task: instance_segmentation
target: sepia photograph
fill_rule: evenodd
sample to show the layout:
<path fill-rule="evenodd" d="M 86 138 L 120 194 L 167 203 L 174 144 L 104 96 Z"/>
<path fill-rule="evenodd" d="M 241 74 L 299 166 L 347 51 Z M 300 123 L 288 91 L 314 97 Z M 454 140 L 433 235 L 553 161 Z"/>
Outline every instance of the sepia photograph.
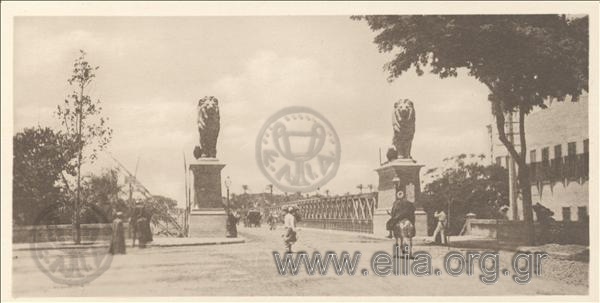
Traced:
<path fill-rule="evenodd" d="M 598 301 L 598 3 L 590 2 L 563 3 L 557 2 L 336 2 L 208 2 L 106 2 L 2 3 L 2 300 L 197 300 L 441 301 Z"/>

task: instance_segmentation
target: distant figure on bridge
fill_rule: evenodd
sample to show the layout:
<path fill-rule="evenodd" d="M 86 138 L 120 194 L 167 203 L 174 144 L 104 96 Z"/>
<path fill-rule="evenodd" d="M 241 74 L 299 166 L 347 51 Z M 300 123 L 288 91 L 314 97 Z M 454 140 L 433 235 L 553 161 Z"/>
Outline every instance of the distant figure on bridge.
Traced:
<path fill-rule="evenodd" d="M 276 228 L 277 223 L 278 219 L 276 212 L 272 211 L 269 215 L 267 219 L 267 223 L 269 224 L 269 230 L 275 230 Z"/>
<path fill-rule="evenodd" d="M 446 228 L 448 223 L 447 220 L 447 216 L 442 207 L 439 207 L 437 211 L 434 214 L 434 218 L 436 218 L 438 223 L 437 224 L 436 228 L 433 234 L 433 241 L 436 241 L 436 239 L 439 233 L 441 240 L 441 244 L 446 244 Z"/>
<path fill-rule="evenodd" d="M 415 208 L 413 204 L 405 198 L 405 195 L 403 191 L 398 191 L 396 195 L 397 198 L 393 205 L 391 213 L 387 212 L 391 215 L 391 218 L 387 221 L 386 225 L 386 229 L 389 231 L 388 238 L 393 238 L 392 232 L 395 225 L 404 219 L 408 219 L 414 226 L 415 220 Z"/>
<path fill-rule="evenodd" d="M 236 222 L 236 226 L 239 226 L 239 223 L 241 218 L 241 214 L 236 210 L 234 213 Z M 237 230 L 237 227 L 236 228 Z"/>
<path fill-rule="evenodd" d="M 124 226 L 122 218 L 122 212 L 117 212 L 116 217 L 113 221 L 112 226 L 112 236 L 109 251 L 112 254 L 125 254 L 126 252 L 125 238 L 125 234 Z"/>
<path fill-rule="evenodd" d="M 227 233 L 226 237 L 231 238 L 236 238 L 237 236 L 237 221 L 236 214 L 231 209 L 227 209 L 226 229 Z"/>
<path fill-rule="evenodd" d="M 288 253 L 292 253 L 292 244 L 297 241 L 296 226 L 296 221 L 294 213 L 296 208 L 290 206 L 287 210 L 284 218 L 284 222 L 285 232 L 282 236 L 284 239 L 285 248 Z"/>

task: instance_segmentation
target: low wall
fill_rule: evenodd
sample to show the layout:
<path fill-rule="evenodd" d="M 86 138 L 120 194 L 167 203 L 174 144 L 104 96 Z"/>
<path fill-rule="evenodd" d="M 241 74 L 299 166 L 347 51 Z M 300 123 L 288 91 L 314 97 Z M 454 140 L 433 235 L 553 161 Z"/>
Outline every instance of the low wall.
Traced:
<path fill-rule="evenodd" d="M 497 239 L 501 242 L 510 243 L 527 243 L 526 225 L 524 221 L 494 220 L 496 219 L 472 219 L 467 221 L 468 225 L 466 235 L 472 235 L 484 237 L 492 239 Z M 589 245 L 589 224 L 585 222 L 569 222 L 557 221 L 543 227 L 538 221 L 534 225 L 536 240 L 539 243 L 547 243 L 570 244 Z"/>
<path fill-rule="evenodd" d="M 43 242 L 66 241 L 73 239 L 72 232 L 72 225 L 68 224 L 63 225 L 51 225 L 29 226 L 17 226 L 13 227 L 13 243 L 30 243 L 34 241 L 34 236 L 36 242 Z M 106 241 L 110 240 L 112 233 L 112 228 L 110 223 L 100 223 L 98 224 L 81 224 L 81 238 L 83 242 Z M 124 223 L 125 231 L 125 237 L 129 239 L 131 235 L 128 227 L 128 223 Z"/>
<path fill-rule="evenodd" d="M 366 233 L 373 233 L 373 220 L 363 220 L 341 219 L 312 220 L 308 219 L 303 219 L 297 223 L 298 226 L 305 227 L 330 230 L 336 230 L 353 232 Z"/>
<path fill-rule="evenodd" d="M 498 225 L 498 220 L 492 219 L 474 219 L 470 221 L 470 228 L 468 234 L 471 235 L 484 237 L 491 238 L 496 238 Z"/>
<path fill-rule="evenodd" d="M 558 221 L 544 226 L 536 222 L 534 225 L 536 240 L 537 243 L 576 244 L 583 245 L 589 245 L 589 224 L 585 222 L 570 222 Z M 525 224 L 523 221 L 506 221 L 499 225 L 500 226 L 498 238 L 501 242 L 509 242 L 524 243 L 526 239 Z"/>

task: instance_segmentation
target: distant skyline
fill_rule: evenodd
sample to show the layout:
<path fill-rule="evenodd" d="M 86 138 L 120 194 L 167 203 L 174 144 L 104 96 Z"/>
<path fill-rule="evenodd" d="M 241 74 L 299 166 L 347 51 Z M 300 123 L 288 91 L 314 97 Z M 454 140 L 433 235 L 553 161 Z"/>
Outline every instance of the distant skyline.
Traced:
<path fill-rule="evenodd" d="M 193 160 L 192 151 L 198 140 L 196 125 L 196 103 L 202 96 L 212 95 L 220 99 L 221 129 L 217 146 L 217 157 L 227 165 L 222 172 L 222 177 L 231 176 L 233 193 L 242 193 L 242 184 L 248 185 L 251 193 L 264 192 L 269 181 L 259 171 L 254 156 L 254 144 L 260 128 L 266 119 L 281 108 L 293 105 L 308 106 L 324 115 L 337 131 L 341 142 L 341 164 L 336 177 L 320 190 L 335 193 L 358 192 L 357 185 L 377 184 L 375 168 L 379 166 L 379 147 L 383 158 L 392 138 L 391 113 L 394 100 L 408 98 L 414 101 L 418 116 L 412 155 L 427 168 L 439 166 L 444 158 L 462 153 L 489 154 L 489 139 L 486 126 L 491 120 L 487 88 L 463 72 L 457 78 L 441 79 L 427 73 L 419 78 L 412 70 L 389 84 L 383 66 L 392 56 L 379 53 L 366 23 L 350 20 L 348 16 L 297 17 L 17 17 L 15 21 L 14 48 L 14 132 L 38 125 L 60 128 L 52 112 L 70 90 L 66 81 L 80 49 L 86 50 L 90 63 L 100 66 L 90 92 L 91 97 L 102 99 L 104 111 L 114 132 L 108 151 L 133 172 L 139 155 L 140 159 L 137 177 L 152 193 L 171 197 L 184 204 L 183 153 L 189 163 Z M 113 164 L 104 156 L 92 170 Z"/>

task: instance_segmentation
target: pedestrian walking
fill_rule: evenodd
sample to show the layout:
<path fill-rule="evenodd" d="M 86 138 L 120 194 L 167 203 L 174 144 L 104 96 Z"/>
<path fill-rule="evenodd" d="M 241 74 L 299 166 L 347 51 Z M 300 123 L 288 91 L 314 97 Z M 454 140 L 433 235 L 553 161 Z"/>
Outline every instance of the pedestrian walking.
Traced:
<path fill-rule="evenodd" d="M 237 236 L 237 221 L 236 217 L 234 213 L 231 209 L 227 209 L 226 230 L 227 234 L 226 235 L 227 238 L 236 238 Z"/>
<path fill-rule="evenodd" d="M 433 241 L 435 242 L 438 235 L 438 233 L 441 237 L 441 244 L 447 244 L 446 241 L 447 216 L 443 209 L 439 208 L 434 214 L 434 218 L 438 219 L 437 220 L 437 225 L 435 230 L 433 234 Z"/>
<path fill-rule="evenodd" d="M 296 224 L 296 220 L 294 214 L 295 209 L 293 207 L 289 207 L 286 212 L 284 218 L 284 222 L 285 232 L 282 236 L 284 239 L 285 248 L 288 253 L 292 253 L 292 245 L 297 241 Z"/>
<path fill-rule="evenodd" d="M 117 212 L 116 217 L 113 221 L 112 226 L 112 236 L 109 251 L 112 255 L 119 254 L 125 254 L 126 252 L 125 238 L 125 234 L 124 226 L 122 218 L 123 212 Z"/>
<path fill-rule="evenodd" d="M 274 230 L 276 229 L 277 221 L 278 220 L 277 215 L 275 212 L 271 212 L 267 220 L 269 224 L 269 228 L 270 230 Z"/>

